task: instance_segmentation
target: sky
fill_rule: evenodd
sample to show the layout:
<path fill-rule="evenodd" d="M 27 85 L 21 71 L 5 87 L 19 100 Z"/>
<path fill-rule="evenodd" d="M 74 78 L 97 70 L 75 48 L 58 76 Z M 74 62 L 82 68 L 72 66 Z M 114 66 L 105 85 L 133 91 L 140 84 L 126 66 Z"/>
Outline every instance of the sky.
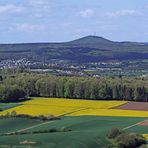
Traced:
<path fill-rule="evenodd" d="M 73 40 L 85 36 L 90 35 L 94 35 L 99 36 L 115 41 L 135 41 L 148 42 L 148 0 L 0 0 L 0 43 L 14 43 L 37 42 L 60 42 Z"/>

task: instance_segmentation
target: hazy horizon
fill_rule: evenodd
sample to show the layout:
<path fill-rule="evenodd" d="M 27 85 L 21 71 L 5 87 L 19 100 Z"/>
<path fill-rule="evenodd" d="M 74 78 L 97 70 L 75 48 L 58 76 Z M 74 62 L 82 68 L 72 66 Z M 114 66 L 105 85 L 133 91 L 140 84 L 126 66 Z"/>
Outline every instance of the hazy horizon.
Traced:
<path fill-rule="evenodd" d="M 115 40 L 111 40 L 111 39 L 100 36 L 94 35 L 88 35 L 84 36 L 77 38 L 65 41 L 41 41 L 35 42 L 37 41 L 33 42 L 12 42 L 8 43 L 10 42 L 6 43 L 0 43 L 1 44 L 36 44 L 40 43 L 38 44 L 43 43 L 47 44 L 46 43 L 48 44 L 49 43 L 54 43 L 52 44 L 57 43 L 64 43 L 73 41 L 81 39 L 87 37 L 91 36 L 96 37 L 100 37 L 110 41 L 117 42 L 131 42 L 135 43 L 133 42 L 138 43 L 148 43 L 148 41 L 146 42 L 144 42 L 140 41 L 142 42 L 138 41 L 131 41 L 125 40 L 121 41 Z"/>

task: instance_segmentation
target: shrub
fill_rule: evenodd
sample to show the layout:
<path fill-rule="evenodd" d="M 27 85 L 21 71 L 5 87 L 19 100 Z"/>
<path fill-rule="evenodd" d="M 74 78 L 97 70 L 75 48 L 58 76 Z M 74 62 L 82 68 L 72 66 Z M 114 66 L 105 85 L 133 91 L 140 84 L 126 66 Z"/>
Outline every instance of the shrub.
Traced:
<path fill-rule="evenodd" d="M 56 132 L 58 132 L 58 130 L 53 128 L 54 129 L 50 129 L 50 131 L 51 133 Z"/>
<path fill-rule="evenodd" d="M 57 129 L 53 128 L 49 129 L 45 130 L 47 129 L 43 130 L 35 131 L 21 131 L 8 133 L 0 134 L 0 136 L 5 136 L 18 135 L 31 134 L 36 134 L 47 133 L 51 133 L 62 132 L 66 132 L 71 131 L 71 130 L 64 127 L 65 128 Z"/>
<path fill-rule="evenodd" d="M 71 129 L 64 127 L 63 126 L 60 130 L 60 132 L 64 132 L 73 131 Z"/>
<path fill-rule="evenodd" d="M 108 135 L 106 136 L 110 139 L 113 139 L 122 133 L 122 131 L 120 129 L 116 128 L 112 128 L 112 129 Z"/>
<path fill-rule="evenodd" d="M 11 117 L 16 117 L 17 115 L 16 111 L 12 111 L 10 114 Z"/>
<path fill-rule="evenodd" d="M 36 119 L 44 121 L 57 120 L 62 119 L 60 117 L 56 117 L 52 116 L 52 115 L 47 117 L 42 115 L 40 116 L 33 116 L 25 114 L 17 114 L 16 111 L 13 111 L 9 113 L 8 111 L 5 115 L 1 115 L 0 118 L 9 118 L 13 117 L 20 118 Z"/>
<path fill-rule="evenodd" d="M 146 139 L 141 135 L 133 133 L 127 134 L 128 133 L 123 133 L 121 134 L 115 138 L 114 142 L 121 148 L 133 148 L 136 147 L 134 148 L 141 146 L 142 144 L 146 144 Z"/>
<path fill-rule="evenodd" d="M 146 144 L 146 140 L 142 135 L 134 133 L 126 133 L 122 131 L 117 128 L 113 128 L 109 134 L 107 135 L 109 139 L 112 139 L 113 141 L 113 143 L 107 147 L 110 148 L 135 148 L 140 146 L 144 144 Z"/>

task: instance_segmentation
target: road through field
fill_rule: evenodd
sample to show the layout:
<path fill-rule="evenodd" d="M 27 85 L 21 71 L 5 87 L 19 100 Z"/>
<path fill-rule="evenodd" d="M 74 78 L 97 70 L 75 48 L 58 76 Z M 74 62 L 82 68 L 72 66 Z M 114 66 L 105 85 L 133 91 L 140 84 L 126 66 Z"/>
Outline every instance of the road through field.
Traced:
<path fill-rule="evenodd" d="M 125 130 L 126 130 L 136 126 L 139 125 L 145 121 L 147 121 L 145 120 L 143 121 L 141 121 L 135 124 L 128 126 L 122 129 Z"/>

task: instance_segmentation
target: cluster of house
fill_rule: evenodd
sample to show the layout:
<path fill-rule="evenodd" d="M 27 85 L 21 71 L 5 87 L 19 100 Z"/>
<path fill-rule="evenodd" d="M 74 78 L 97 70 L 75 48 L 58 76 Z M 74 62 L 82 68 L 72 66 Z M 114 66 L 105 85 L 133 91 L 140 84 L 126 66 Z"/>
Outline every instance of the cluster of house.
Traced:
<path fill-rule="evenodd" d="M 16 59 L 18 60 L 14 59 L 4 60 L 0 61 L 0 69 L 9 68 L 11 69 L 12 68 L 27 67 L 31 65 L 32 63 L 28 60 L 24 58 L 20 59 Z"/>

